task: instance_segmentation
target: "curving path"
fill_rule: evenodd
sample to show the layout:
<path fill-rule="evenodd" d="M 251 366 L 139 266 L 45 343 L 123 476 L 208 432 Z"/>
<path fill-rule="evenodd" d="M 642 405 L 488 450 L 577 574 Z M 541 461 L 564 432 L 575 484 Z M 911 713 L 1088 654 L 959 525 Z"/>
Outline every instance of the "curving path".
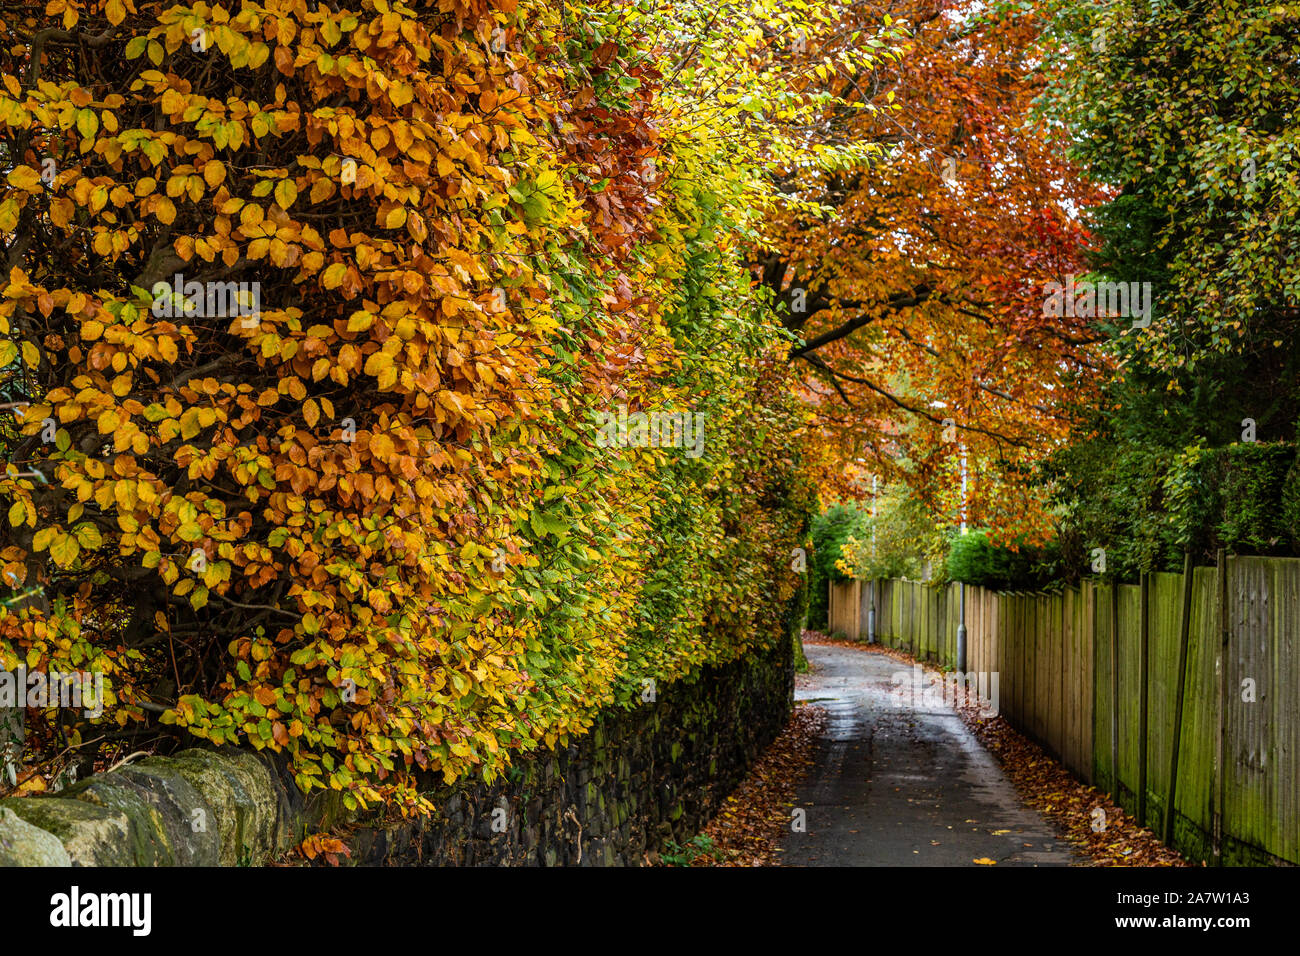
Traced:
<path fill-rule="evenodd" d="M 891 696 L 892 676 L 908 666 L 882 653 L 845 647 L 808 644 L 805 649 L 812 671 L 800 679 L 796 699 L 815 700 L 829 711 L 829 721 L 817 743 L 816 764 L 798 791 L 795 806 L 806 812 L 806 832 L 788 832 L 781 844 L 781 864 L 801 866 L 977 866 L 975 858 L 994 860 L 998 866 L 1064 866 L 1083 862 L 1042 816 L 1022 804 L 1011 784 L 950 706 L 900 706 Z"/>

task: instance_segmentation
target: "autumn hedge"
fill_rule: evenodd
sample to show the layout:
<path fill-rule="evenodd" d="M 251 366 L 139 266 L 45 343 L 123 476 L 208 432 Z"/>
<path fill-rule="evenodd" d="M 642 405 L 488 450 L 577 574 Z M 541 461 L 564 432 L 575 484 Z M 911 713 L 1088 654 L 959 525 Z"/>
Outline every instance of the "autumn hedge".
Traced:
<path fill-rule="evenodd" d="M 0 666 L 104 672 L 109 706 L 99 723 L 57 711 L 28 712 L 32 746 L 164 733 L 289 752 L 300 786 L 342 789 L 351 807 L 384 800 L 411 812 L 424 808 L 419 772 L 494 777 L 519 753 L 582 733 L 603 707 L 640 702 L 649 684 L 743 654 L 778 635 L 801 580 L 789 555 L 804 539 L 812 493 L 799 458 L 800 410 L 787 381 L 779 328 L 742 265 L 744 182 L 719 190 L 720 144 L 663 105 L 663 76 L 617 3 L 557 6 L 526 0 L 193 3 L 50 0 L 43 9 L 0 3 L 0 232 L 6 258 L 0 308 L 0 366 L 13 408 L 0 496 L 8 515 L 0 555 L 11 592 L 37 595 L 0 610 Z M 700 414 L 706 440 L 698 459 L 675 447 L 599 447 L 596 416 L 621 410 Z"/>

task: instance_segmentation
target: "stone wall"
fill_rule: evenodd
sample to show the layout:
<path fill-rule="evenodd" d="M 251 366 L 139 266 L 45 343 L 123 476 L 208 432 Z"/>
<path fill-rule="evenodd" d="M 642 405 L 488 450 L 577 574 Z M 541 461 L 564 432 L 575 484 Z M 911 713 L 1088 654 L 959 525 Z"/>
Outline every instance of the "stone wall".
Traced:
<path fill-rule="evenodd" d="M 683 842 L 698 833 L 743 776 L 759 752 L 778 735 L 791 713 L 793 689 L 793 641 L 782 641 L 776 649 L 722 667 L 706 668 L 692 680 L 657 687 L 655 699 L 631 711 L 608 713 L 590 733 L 562 750 L 535 755 L 493 785 L 458 785 L 438 793 L 439 814 L 428 822 L 358 828 L 346 839 L 359 862 L 438 865 L 641 865 L 648 852 L 660 850 L 668 839 Z"/>
<path fill-rule="evenodd" d="M 589 733 L 566 747 L 522 759 L 495 784 L 463 783 L 432 791 L 439 812 L 427 821 L 388 821 L 377 815 L 344 821 L 336 794 L 322 794 L 305 801 L 278 759 L 232 749 L 188 750 L 169 757 L 151 757 L 90 778 L 53 796 L 0 799 L 0 865 L 261 865 L 283 856 L 309 833 L 333 826 L 352 850 L 352 863 L 412 865 L 637 865 L 669 840 L 686 841 L 699 830 L 789 718 L 793 688 L 792 641 L 780 641 L 777 648 L 723 666 L 707 668 L 690 678 L 656 688 L 655 699 L 629 711 L 609 710 Z"/>

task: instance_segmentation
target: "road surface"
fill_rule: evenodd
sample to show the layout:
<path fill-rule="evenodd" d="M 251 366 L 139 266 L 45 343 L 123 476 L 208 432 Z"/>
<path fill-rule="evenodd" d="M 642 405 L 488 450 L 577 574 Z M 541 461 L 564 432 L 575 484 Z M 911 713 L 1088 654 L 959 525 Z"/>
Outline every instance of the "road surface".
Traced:
<path fill-rule="evenodd" d="M 783 866 L 981 866 L 974 860 L 992 860 L 996 866 L 1064 866 L 1083 862 L 1046 819 L 1023 805 L 1008 779 L 950 706 L 919 701 L 899 703 L 892 675 L 908 671 L 907 665 L 882 653 L 848 647 L 806 645 L 811 673 L 801 678 L 796 699 L 815 701 L 829 712 L 829 720 L 817 744 L 816 763 L 798 791 L 795 807 L 804 811 L 805 832 L 790 832 L 782 839 L 779 859 Z"/>

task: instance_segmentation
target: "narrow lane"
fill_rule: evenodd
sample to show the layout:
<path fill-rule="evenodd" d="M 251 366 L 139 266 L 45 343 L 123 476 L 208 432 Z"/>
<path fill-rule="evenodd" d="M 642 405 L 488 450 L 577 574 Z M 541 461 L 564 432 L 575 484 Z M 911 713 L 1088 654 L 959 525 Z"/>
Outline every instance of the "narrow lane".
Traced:
<path fill-rule="evenodd" d="M 799 790 L 795 807 L 805 811 L 806 832 L 789 832 L 782 841 L 780 861 L 783 865 L 820 866 L 977 866 L 975 859 L 993 860 L 999 866 L 1063 866 L 1082 861 L 1041 815 L 1023 806 L 1009 780 L 948 705 L 901 704 L 892 693 L 894 674 L 908 670 L 906 665 L 880 652 L 825 645 L 806 645 L 805 650 L 812 669 L 801 681 L 795 697 L 819 702 L 831 718 L 817 744 L 816 764 Z"/>

